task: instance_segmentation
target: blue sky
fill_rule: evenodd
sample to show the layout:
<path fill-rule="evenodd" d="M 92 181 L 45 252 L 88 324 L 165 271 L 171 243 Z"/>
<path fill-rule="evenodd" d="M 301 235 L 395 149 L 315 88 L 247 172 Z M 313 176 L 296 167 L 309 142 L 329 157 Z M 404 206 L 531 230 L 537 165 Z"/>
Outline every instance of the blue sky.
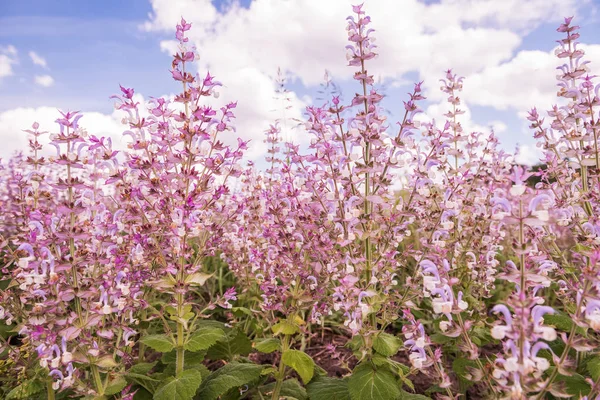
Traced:
<path fill-rule="evenodd" d="M 202 59 L 198 69 L 210 67 L 212 73 L 223 80 L 227 100 L 240 100 L 240 108 L 247 106 L 240 114 L 241 135 L 259 142 L 261 133 L 282 112 L 272 112 L 272 88 L 268 82 L 279 65 L 289 73 L 289 87 L 294 93 L 294 110 L 287 116 L 300 117 L 303 107 L 315 101 L 316 91 L 324 70 L 329 69 L 345 95 L 350 96 L 356 91 L 343 58 L 345 36 L 344 19 L 349 13 L 348 0 L 333 0 L 329 3 L 315 1 L 269 0 L 220 1 L 200 0 L 0 0 L 0 52 L 10 59 L 10 74 L 3 76 L 0 69 L 0 139 L 14 139 L 16 125 L 29 126 L 27 119 L 54 108 L 79 109 L 109 117 L 113 111 L 109 96 L 117 92 L 119 84 L 134 88 L 146 97 L 173 94 L 178 88 L 169 77 L 170 56 L 167 51 L 174 32 L 174 21 L 181 15 L 191 20 L 198 35 L 193 38 Z M 582 42 L 591 45 L 590 57 L 600 63 L 600 26 L 596 14 L 598 2 L 540 0 L 495 2 L 471 0 L 426 1 L 366 0 L 365 8 L 372 14 L 380 51 L 393 53 L 380 58 L 373 71 L 383 78 L 387 96 L 385 106 L 392 111 L 392 123 L 414 80 L 425 79 L 430 101 L 424 104 L 433 117 L 439 116 L 441 98 L 436 89 L 444 68 L 456 67 L 459 74 L 466 75 L 464 99 L 470 112 L 464 126 L 479 130 L 495 124 L 507 149 L 512 149 L 517 141 L 532 147 L 521 115 L 538 100 L 540 109 L 547 109 L 551 103 L 552 81 L 542 87 L 518 65 L 541 64 L 534 71 L 551 77 L 557 61 L 538 52 L 550 53 L 560 36 L 555 30 L 561 15 L 572 12 L 581 28 Z M 445 38 L 455 34 L 458 41 L 438 50 L 435 43 L 446 43 Z M 400 26 L 409 25 L 419 33 L 414 38 Z M 44 60 L 46 66 L 33 63 L 30 52 Z M 474 44 L 459 41 L 462 37 L 474 38 Z M 503 91 L 512 84 L 516 93 Z M 258 156 L 262 150 L 258 145 L 253 154 Z M 471 78 L 475 85 L 466 90 Z M 110 124 L 100 130 L 114 129 Z M 381 10 L 387 7 L 393 16 Z M 486 3 L 494 10 L 486 11 Z"/>

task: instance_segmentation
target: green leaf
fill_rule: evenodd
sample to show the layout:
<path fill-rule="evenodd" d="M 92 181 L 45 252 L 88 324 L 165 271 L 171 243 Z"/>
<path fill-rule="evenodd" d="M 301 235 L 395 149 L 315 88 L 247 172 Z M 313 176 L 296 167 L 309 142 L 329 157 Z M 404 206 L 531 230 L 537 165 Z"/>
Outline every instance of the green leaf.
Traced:
<path fill-rule="evenodd" d="M 303 381 L 305 385 L 311 380 L 314 374 L 315 363 L 310 356 L 303 352 L 298 350 L 294 350 L 288 349 L 283 352 L 282 357 L 282 362 L 286 365 L 292 368 L 299 374 Z"/>
<path fill-rule="evenodd" d="M 400 396 L 398 400 L 431 400 L 431 398 L 423 395 L 410 393 L 403 390 L 401 390 Z"/>
<path fill-rule="evenodd" d="M 161 381 L 151 376 L 142 373 L 128 372 L 124 376 L 127 381 L 138 385 L 142 387 L 153 394 L 160 385 Z"/>
<path fill-rule="evenodd" d="M 548 314 L 544 315 L 544 324 L 553 326 L 560 331 L 569 332 L 573 326 L 574 322 L 571 316 L 563 312 L 558 312 L 554 314 Z M 576 332 L 579 334 L 585 334 L 585 330 L 580 327 L 576 327 Z"/>
<path fill-rule="evenodd" d="M 157 363 L 158 362 L 154 362 L 152 363 L 139 363 L 132 366 L 127 372 L 130 373 L 144 374 L 148 374 Z"/>
<path fill-rule="evenodd" d="M 139 387 L 141 388 L 135 388 L 136 392 L 133 398 L 133 400 L 152 400 L 153 395 L 143 387 Z"/>
<path fill-rule="evenodd" d="M 254 348 L 258 351 L 262 353 L 271 353 L 275 351 L 280 349 L 281 345 L 279 339 L 275 338 L 266 338 L 268 339 L 257 340 L 254 344 Z"/>
<path fill-rule="evenodd" d="M 432 335 L 431 334 L 430 338 L 433 343 L 440 344 L 445 344 L 453 341 L 455 338 L 443 335 L 439 333 L 436 333 Z"/>
<path fill-rule="evenodd" d="M 188 351 L 194 352 L 208 349 L 215 344 L 219 340 L 224 337 L 225 333 L 221 329 L 217 328 L 203 327 L 205 328 L 201 328 L 192 334 L 189 339 L 184 345 L 185 350 L 190 350 Z"/>
<path fill-rule="evenodd" d="M 348 383 L 349 392 L 352 400 L 396 400 L 400 395 L 400 388 L 394 376 L 389 370 L 381 368 L 376 369 L 368 363 L 364 363 L 357 366 L 350 377 Z"/>
<path fill-rule="evenodd" d="M 232 307 L 231 310 L 236 316 L 241 317 L 244 315 L 251 316 L 249 317 L 254 317 L 255 315 L 251 310 L 246 307 Z"/>
<path fill-rule="evenodd" d="M 386 333 L 381 332 L 377 335 L 374 340 L 373 345 L 374 349 L 380 354 L 389 357 L 394 355 L 398 352 L 402 345 L 400 339 L 393 335 Z"/>
<path fill-rule="evenodd" d="M 184 369 L 187 369 L 192 366 L 200 364 L 204 361 L 205 352 L 186 352 L 184 358 Z M 174 350 L 163 354 L 160 360 L 164 364 L 176 364 L 176 351 Z"/>
<path fill-rule="evenodd" d="M 594 381 L 597 381 L 600 377 L 600 357 L 592 357 L 586 364 L 586 369 L 590 374 Z"/>
<path fill-rule="evenodd" d="M 229 333 L 224 339 L 219 341 L 208 349 L 207 356 L 210 360 L 230 360 L 234 358 L 238 355 L 247 356 L 252 350 L 252 342 L 242 331 L 234 330 Z"/>
<path fill-rule="evenodd" d="M 33 397 L 33 395 L 38 393 L 44 390 L 45 386 L 42 382 L 36 379 L 34 379 L 25 381 L 10 391 L 6 396 L 6 400 L 29 399 Z"/>
<path fill-rule="evenodd" d="M 556 381 L 564 384 L 566 389 L 567 393 L 577 398 L 584 396 L 589 394 L 591 390 L 590 386 L 582 375 L 575 373 L 570 376 L 565 376 L 561 374 L 557 375 Z M 548 373 L 552 373 L 555 371 L 556 367 L 553 366 L 548 369 Z"/>
<path fill-rule="evenodd" d="M 348 389 L 348 382 L 344 380 L 325 377 L 321 377 L 314 380 L 307 386 L 307 392 L 310 400 L 350 400 L 350 397 Z"/>
<path fill-rule="evenodd" d="M 158 388 L 153 397 L 154 400 L 171 400 L 175 399 L 182 400 L 191 400 L 200 386 L 202 379 L 201 372 L 194 370 L 186 370 L 176 377 L 171 377 L 167 379 L 165 384 Z"/>
<path fill-rule="evenodd" d="M 298 325 L 290 321 L 286 320 L 283 320 L 278 323 L 273 325 L 271 329 L 275 335 L 283 334 L 286 335 L 292 335 L 298 332 L 300 330 L 299 329 Z"/>
<path fill-rule="evenodd" d="M 163 353 L 171 351 L 175 347 L 171 340 L 167 335 L 162 335 L 156 334 L 158 335 L 149 335 L 142 338 L 140 340 L 142 343 L 155 350 Z"/>
<path fill-rule="evenodd" d="M 306 391 L 296 379 L 289 379 L 282 382 L 282 384 L 280 392 L 280 396 L 288 400 L 306 400 L 309 398 Z M 253 400 L 266 400 L 271 398 L 271 395 L 275 387 L 275 382 L 271 383 L 263 386 L 259 389 L 260 395 L 253 396 Z"/>
<path fill-rule="evenodd" d="M 237 387 L 248 384 L 259 378 L 263 367 L 259 365 L 251 364 L 234 363 L 227 364 L 218 370 L 207 376 L 200 388 L 198 398 L 204 400 L 214 400 L 226 393 L 230 390 Z"/>
<path fill-rule="evenodd" d="M 469 367 L 473 368 L 477 367 L 476 361 L 459 358 L 455 358 L 452 364 L 452 369 L 456 374 L 459 378 L 460 390 L 465 391 L 476 383 L 470 377 L 468 371 Z"/>
<path fill-rule="evenodd" d="M 113 395 L 118 393 L 122 391 L 127 385 L 127 381 L 123 377 L 119 376 L 114 379 L 110 381 L 104 392 L 105 395 Z"/>

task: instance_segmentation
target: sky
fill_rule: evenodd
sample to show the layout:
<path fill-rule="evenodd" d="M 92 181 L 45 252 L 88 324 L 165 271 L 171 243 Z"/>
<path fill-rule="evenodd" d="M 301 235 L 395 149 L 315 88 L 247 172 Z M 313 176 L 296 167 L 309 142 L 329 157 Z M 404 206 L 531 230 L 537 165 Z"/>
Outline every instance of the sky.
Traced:
<path fill-rule="evenodd" d="M 182 16 L 193 24 L 189 35 L 201 58 L 195 66 L 202 76 L 208 71 L 224 84 L 216 103 L 238 101 L 235 135 L 252 141 L 248 157 L 259 161 L 264 155 L 263 132 L 276 120 L 302 119 L 306 105 L 321 104 L 320 88 L 326 71 L 348 102 L 358 89 L 352 78 L 354 70 L 346 64 L 346 16 L 351 14 L 350 0 L 0 0 L 0 158 L 26 147 L 27 135 L 21 131 L 37 120 L 46 131 L 56 130 L 57 110 L 82 110 L 85 115 L 80 124 L 93 134 L 113 137 L 117 147 L 126 145 L 120 134 L 125 128 L 110 96 L 119 92 L 119 84 L 135 88 L 139 100 L 175 94 L 180 86 L 169 77 L 171 55 L 177 44 L 174 40 L 175 26 Z M 555 30 L 565 16 L 573 16 L 581 29 L 581 43 L 593 71 L 600 75 L 600 0 L 365 0 L 364 8 L 371 17 L 380 56 L 367 65 L 385 95 L 384 104 L 393 128 L 413 83 L 423 79 L 427 101 L 420 106 L 426 111 L 422 118 L 443 121 L 446 110 L 445 97 L 439 90 L 439 81 L 449 67 L 464 79 L 462 126 L 468 131 L 488 131 L 493 127 L 505 149 L 512 150 L 519 144 L 518 161 L 534 165 L 539 154 L 525 118 L 528 109 L 548 110 L 555 102 L 555 69 L 560 63 L 553 53 L 560 34 Z M 287 110 L 275 92 L 278 67 L 285 74 L 290 101 Z M 285 122 L 285 137 L 302 144 L 308 136 L 292 122 Z"/>

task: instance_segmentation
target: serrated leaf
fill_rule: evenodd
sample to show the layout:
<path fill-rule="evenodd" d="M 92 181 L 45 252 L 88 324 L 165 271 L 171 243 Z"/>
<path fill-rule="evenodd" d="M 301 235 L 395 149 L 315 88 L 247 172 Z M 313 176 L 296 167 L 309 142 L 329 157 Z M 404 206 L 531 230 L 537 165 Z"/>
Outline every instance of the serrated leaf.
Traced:
<path fill-rule="evenodd" d="M 401 390 L 400 396 L 397 400 L 431 400 L 431 398 L 423 395 L 410 393 L 403 390 Z"/>
<path fill-rule="evenodd" d="M 104 392 L 105 395 L 113 395 L 118 393 L 122 391 L 127 385 L 127 383 L 126 379 L 121 376 L 118 376 L 118 377 L 110 381 Z"/>
<path fill-rule="evenodd" d="M 242 307 L 238 306 L 239 307 L 232 307 L 231 310 L 236 316 L 243 316 L 244 314 L 253 318 L 254 314 L 251 310 L 246 307 Z"/>
<path fill-rule="evenodd" d="M 400 389 L 393 374 L 389 371 L 382 368 L 376 369 L 371 365 L 367 363 L 363 363 L 356 367 L 353 372 L 348 381 L 348 388 L 352 400 L 396 400 L 400 395 Z"/>
<path fill-rule="evenodd" d="M 139 340 L 149 347 L 157 351 L 165 353 L 170 351 L 175 347 L 171 340 L 167 335 L 161 334 L 163 335 L 158 334 L 154 335 L 149 335 L 144 337 Z"/>
<path fill-rule="evenodd" d="M 586 369 L 590 374 L 594 381 L 597 381 L 600 377 L 600 357 L 594 357 L 590 359 L 589 359 L 586 364 Z"/>
<path fill-rule="evenodd" d="M 400 350 L 402 343 L 400 339 L 393 335 L 387 333 L 381 332 L 375 338 L 373 344 L 374 349 L 380 354 L 385 356 L 390 357 L 396 354 Z"/>
<path fill-rule="evenodd" d="M 199 329 L 190 336 L 189 340 L 185 343 L 184 348 L 192 352 L 195 352 L 208 349 L 215 344 L 219 340 L 224 337 L 225 333 L 219 328 L 204 327 Z"/>
<path fill-rule="evenodd" d="M 237 387 L 248 384 L 257 379 L 261 376 L 262 366 L 253 364 L 229 363 L 218 370 L 213 372 L 206 377 L 200 388 L 198 398 L 205 400 L 214 400 L 226 393 L 230 390 Z"/>
<path fill-rule="evenodd" d="M 314 374 L 315 364 L 313 360 L 310 356 L 303 352 L 298 350 L 288 349 L 283 352 L 282 357 L 282 362 L 286 365 L 292 368 L 299 374 L 302 379 L 302 381 L 306 384 L 311 380 Z"/>
<path fill-rule="evenodd" d="M 268 339 L 257 340 L 254 344 L 254 348 L 258 351 L 262 353 L 271 353 L 275 351 L 280 349 L 281 345 L 279 339 L 275 338 L 266 338 Z"/>
<path fill-rule="evenodd" d="M 456 338 L 454 338 L 440 334 L 441 333 L 434 333 L 434 334 L 430 336 L 430 338 L 433 343 L 440 344 L 445 344 L 450 342 L 454 340 Z"/>
<path fill-rule="evenodd" d="M 132 366 L 127 372 L 129 373 L 148 374 L 157 363 L 158 362 L 155 362 L 151 363 L 139 363 Z"/>
<path fill-rule="evenodd" d="M 166 383 L 157 389 L 153 398 L 155 400 L 171 400 L 175 399 L 180 400 L 192 400 L 201 383 L 202 383 L 202 377 L 200 372 L 196 370 L 188 370 L 183 372 L 176 377 L 167 378 Z"/>
<path fill-rule="evenodd" d="M 134 383 L 146 389 L 149 393 L 154 393 L 160 385 L 161 381 L 151 376 L 144 374 L 129 372 L 124 375 L 124 376 L 128 382 Z"/>
<path fill-rule="evenodd" d="M 278 323 L 273 325 L 271 329 L 275 335 L 283 334 L 286 335 L 292 335 L 298 332 L 299 330 L 299 326 L 295 323 L 287 320 L 283 320 Z"/>
<path fill-rule="evenodd" d="M 578 398 L 585 395 L 589 394 L 591 390 L 591 386 L 586 382 L 585 377 L 577 373 L 573 373 L 569 376 L 563 375 L 559 373 L 556 378 L 556 382 L 560 382 L 566 390 L 567 393 Z M 557 368 L 553 366 L 547 369 L 548 373 L 553 373 Z"/>
<path fill-rule="evenodd" d="M 252 342 L 243 332 L 236 330 L 230 332 L 224 339 L 219 341 L 208 349 L 207 357 L 212 360 L 230 360 L 239 355 L 246 356 L 252 351 Z"/>
<path fill-rule="evenodd" d="M 202 363 L 204 360 L 205 352 L 186 352 L 184 358 L 184 369 L 188 369 L 188 367 Z M 172 364 L 176 363 L 177 358 L 175 349 L 173 351 L 163 354 L 160 360 L 164 364 Z"/>
<path fill-rule="evenodd" d="M 6 400 L 13 400 L 30 399 L 34 395 L 43 391 L 45 387 L 43 383 L 36 379 L 31 380 L 27 380 L 11 390 L 6 396 Z"/>
<path fill-rule="evenodd" d="M 281 397 L 287 400 L 306 400 L 309 398 L 306 391 L 296 379 L 289 379 L 282 382 L 280 393 L 280 397 Z M 271 395 L 275 387 L 275 382 L 262 386 L 259 390 L 261 395 L 257 395 L 253 397 L 253 400 L 266 400 L 271 398 Z"/>
<path fill-rule="evenodd" d="M 348 382 L 344 380 L 325 377 L 320 377 L 307 385 L 307 392 L 310 400 L 350 400 L 350 395 L 348 389 Z"/>

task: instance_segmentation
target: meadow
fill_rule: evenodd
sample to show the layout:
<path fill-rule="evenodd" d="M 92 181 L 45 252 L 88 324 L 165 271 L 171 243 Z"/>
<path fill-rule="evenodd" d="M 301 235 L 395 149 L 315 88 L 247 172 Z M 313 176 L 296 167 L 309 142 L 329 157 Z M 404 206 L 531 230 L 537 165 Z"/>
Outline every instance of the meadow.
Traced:
<path fill-rule="evenodd" d="M 153 98 L 145 105 L 134 101 L 134 89 L 123 87 L 113 100 L 126 117 L 123 135 L 128 138 L 128 150 L 114 150 L 110 138 L 91 136 L 80 125 L 81 112 L 57 113 L 56 127 L 29 126 L 29 148 L 2 163 L 0 174 L 0 339 L 0 397 L 7 399 L 310 400 L 483 399 L 600 399 L 600 152 L 600 89 L 578 42 L 578 28 L 569 17 L 556 29 L 561 36 L 557 53 L 557 105 L 546 111 L 529 109 L 527 119 L 544 155 L 537 168 L 519 165 L 493 132 L 466 132 L 461 125 L 463 77 L 451 69 L 442 74 L 440 89 L 447 98 L 446 121 L 424 122 L 418 118 L 424 97 L 420 81 L 396 107 L 404 111 L 401 121 L 389 121 L 380 104 L 383 98 L 367 68 L 377 53 L 372 22 L 361 5 L 353 7 L 347 21 L 347 60 L 354 74 L 356 94 L 345 102 L 335 95 L 307 108 L 300 130 L 311 139 L 307 148 L 282 140 L 281 126 L 273 121 L 264 136 L 269 149 L 264 170 L 243 159 L 249 143 L 234 129 L 237 104 L 233 101 L 217 109 L 206 104 L 221 85 L 216 76 L 190 73 L 197 55 L 186 35 L 193 27 L 182 18 L 175 30 L 179 48 L 172 61 L 171 74 L 179 93 L 173 99 Z"/>

